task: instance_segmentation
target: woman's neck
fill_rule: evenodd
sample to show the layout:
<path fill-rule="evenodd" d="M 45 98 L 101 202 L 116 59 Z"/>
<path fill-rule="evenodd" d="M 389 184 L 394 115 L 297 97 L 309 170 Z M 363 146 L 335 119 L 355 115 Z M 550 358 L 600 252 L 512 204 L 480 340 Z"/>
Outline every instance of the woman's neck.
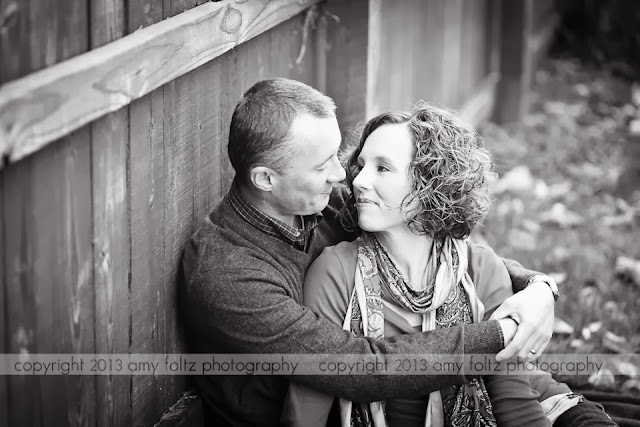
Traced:
<path fill-rule="evenodd" d="M 376 236 L 387 251 L 389 255 L 398 268 L 406 278 L 414 289 L 421 289 L 425 271 L 433 245 L 433 238 L 427 235 L 419 235 L 414 233 L 407 227 L 400 228 L 376 233 Z"/>

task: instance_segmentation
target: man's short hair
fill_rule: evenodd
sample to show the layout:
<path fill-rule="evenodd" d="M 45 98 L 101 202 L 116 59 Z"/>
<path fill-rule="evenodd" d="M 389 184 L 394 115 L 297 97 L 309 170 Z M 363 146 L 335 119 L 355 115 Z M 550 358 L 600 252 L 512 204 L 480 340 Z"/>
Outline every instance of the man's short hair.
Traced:
<path fill-rule="evenodd" d="M 247 183 L 250 169 L 258 165 L 265 165 L 281 173 L 290 153 L 285 148 L 290 139 L 290 129 L 295 118 L 301 114 L 307 114 L 320 118 L 335 117 L 335 104 L 332 99 L 306 84 L 293 80 L 281 78 L 259 81 L 246 91 L 236 107 L 231 120 L 228 147 L 228 155 L 240 183 Z"/>

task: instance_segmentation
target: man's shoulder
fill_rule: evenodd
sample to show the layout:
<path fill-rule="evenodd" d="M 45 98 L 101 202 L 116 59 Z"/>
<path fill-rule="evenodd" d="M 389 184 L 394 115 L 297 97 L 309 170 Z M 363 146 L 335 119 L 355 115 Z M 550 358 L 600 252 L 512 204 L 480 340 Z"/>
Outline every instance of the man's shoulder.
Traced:
<path fill-rule="evenodd" d="M 185 269 L 200 269 L 205 266 L 208 270 L 232 270 L 238 268 L 245 268 L 255 262 L 259 262 L 260 254 L 264 249 L 255 240 L 251 239 L 252 234 L 259 238 L 260 231 L 247 224 L 232 211 L 223 201 L 216 206 L 213 210 L 202 222 L 191 238 L 184 253 Z"/>

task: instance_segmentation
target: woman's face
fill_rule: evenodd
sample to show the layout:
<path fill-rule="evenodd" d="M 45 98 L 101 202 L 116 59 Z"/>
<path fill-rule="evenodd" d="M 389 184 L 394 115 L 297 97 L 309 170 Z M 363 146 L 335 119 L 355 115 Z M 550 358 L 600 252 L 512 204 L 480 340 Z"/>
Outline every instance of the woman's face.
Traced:
<path fill-rule="evenodd" d="M 389 231 L 406 226 L 406 213 L 415 206 L 413 202 L 403 206 L 403 202 L 411 191 L 411 179 L 409 175 L 409 165 L 413 158 L 414 147 L 408 124 L 387 124 L 378 128 L 369 135 L 358 158 L 359 172 L 353 182 L 354 195 L 356 199 L 359 226 L 363 230 L 371 232 Z"/>

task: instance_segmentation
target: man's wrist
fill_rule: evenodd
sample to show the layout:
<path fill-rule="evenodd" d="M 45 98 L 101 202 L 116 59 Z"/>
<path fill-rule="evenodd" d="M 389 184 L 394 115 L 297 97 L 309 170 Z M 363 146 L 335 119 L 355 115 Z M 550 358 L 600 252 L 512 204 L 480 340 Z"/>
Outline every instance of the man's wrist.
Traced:
<path fill-rule="evenodd" d="M 557 301 L 559 294 L 559 290 L 557 285 L 554 279 L 547 275 L 537 274 L 530 277 L 527 281 L 526 288 L 533 283 L 540 282 L 546 284 L 551 291 L 553 296 L 554 300 Z"/>

